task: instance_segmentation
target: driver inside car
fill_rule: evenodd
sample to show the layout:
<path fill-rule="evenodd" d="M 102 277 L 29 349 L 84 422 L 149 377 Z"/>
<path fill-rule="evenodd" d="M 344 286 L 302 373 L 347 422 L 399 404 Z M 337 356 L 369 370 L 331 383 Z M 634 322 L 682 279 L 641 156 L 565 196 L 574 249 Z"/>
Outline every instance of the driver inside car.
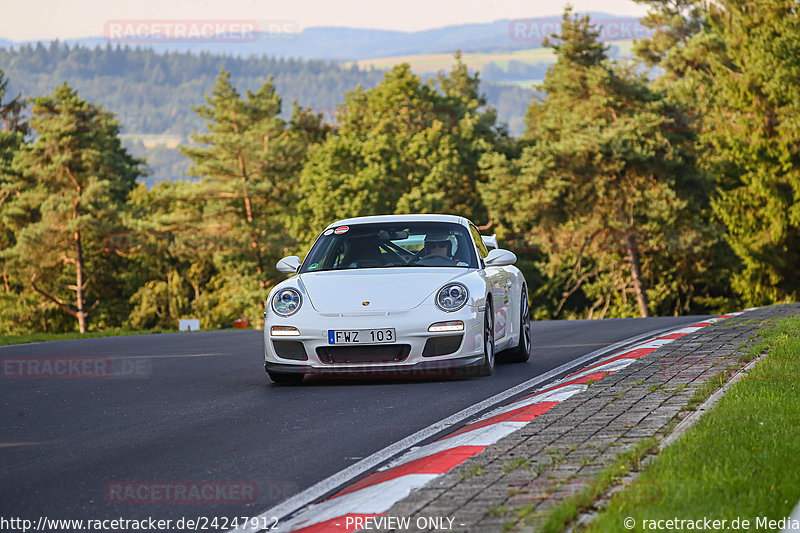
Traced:
<path fill-rule="evenodd" d="M 452 249 L 453 243 L 449 236 L 443 235 L 430 234 L 426 236 L 424 246 L 423 256 L 427 257 L 434 256 L 444 257 L 451 260 L 455 263 L 460 266 L 468 264 L 453 257 Z"/>

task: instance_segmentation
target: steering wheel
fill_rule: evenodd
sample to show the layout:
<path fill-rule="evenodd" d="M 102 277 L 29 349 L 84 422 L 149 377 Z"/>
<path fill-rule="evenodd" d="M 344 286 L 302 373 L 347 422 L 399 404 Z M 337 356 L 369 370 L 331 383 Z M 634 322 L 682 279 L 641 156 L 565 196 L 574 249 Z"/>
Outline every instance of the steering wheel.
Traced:
<path fill-rule="evenodd" d="M 445 255 L 435 254 L 431 254 L 423 256 L 418 256 L 411 261 L 415 263 L 419 262 L 428 266 L 450 266 L 455 264 L 453 260 L 449 257 Z M 435 264 L 427 264 L 432 261 Z"/>

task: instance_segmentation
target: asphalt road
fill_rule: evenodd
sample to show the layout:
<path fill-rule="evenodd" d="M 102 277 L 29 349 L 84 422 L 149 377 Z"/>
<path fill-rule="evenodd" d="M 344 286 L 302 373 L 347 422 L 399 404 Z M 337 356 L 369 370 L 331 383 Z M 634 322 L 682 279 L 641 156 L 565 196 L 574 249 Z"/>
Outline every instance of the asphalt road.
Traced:
<path fill-rule="evenodd" d="M 493 377 L 452 380 L 329 380 L 314 377 L 298 387 L 271 385 L 263 371 L 262 338 L 259 331 L 200 332 L 92 339 L 0 347 L 3 374 L 0 385 L 0 517 L 81 519 L 215 517 L 251 516 L 270 507 L 375 452 L 458 411 L 585 354 L 630 337 L 658 329 L 697 322 L 699 317 L 666 318 L 539 322 L 534 324 L 534 352 L 528 364 L 499 364 Z M 148 491 L 175 482 L 208 481 L 227 488 L 198 504 L 141 503 L 142 491 L 133 497 L 134 502 L 120 503 L 118 490 L 148 486 Z M 114 375 L 106 377 L 20 378 L 18 360 L 32 358 L 47 366 L 48 357 L 76 359 L 103 375 L 112 367 Z M 248 504 L 248 486 L 258 491 Z M 244 487 L 240 497 L 229 488 Z M 74 366 L 70 373 L 83 372 L 85 367 Z"/>

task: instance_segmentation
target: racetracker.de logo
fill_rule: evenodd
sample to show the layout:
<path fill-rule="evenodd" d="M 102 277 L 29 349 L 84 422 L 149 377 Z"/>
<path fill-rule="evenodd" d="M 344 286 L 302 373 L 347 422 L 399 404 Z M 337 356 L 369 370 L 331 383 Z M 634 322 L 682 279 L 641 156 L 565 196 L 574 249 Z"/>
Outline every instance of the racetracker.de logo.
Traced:
<path fill-rule="evenodd" d="M 606 18 L 590 19 L 590 23 L 596 27 L 600 32 L 598 40 L 602 42 L 633 39 L 642 39 L 650 37 L 654 34 L 653 30 L 641 24 L 637 18 L 627 17 Z M 509 21 L 509 36 L 512 41 L 530 42 L 541 43 L 544 38 L 559 33 L 561 25 L 561 19 L 554 19 L 533 18 L 529 19 L 517 19 Z"/>
<path fill-rule="evenodd" d="M 152 364 L 151 360 L 137 359 L 115 358 L 97 356 L 24 356 L 20 357 L 6 357 L 0 358 L 0 376 L 4 379 L 99 379 L 104 378 L 147 377 L 152 374 Z"/>
<path fill-rule="evenodd" d="M 261 39 L 293 38 L 298 32 L 297 22 L 284 20 L 265 21 L 251 20 L 168 20 L 128 19 L 126 20 L 108 20 L 104 25 L 104 36 L 110 43 L 153 43 L 204 42 L 229 43 L 254 42 Z"/>
<path fill-rule="evenodd" d="M 231 481 L 207 480 L 195 481 L 110 481 L 104 487 L 104 497 L 106 502 L 112 504 L 231 504 L 256 503 L 258 496 L 258 487 L 253 481 Z"/>

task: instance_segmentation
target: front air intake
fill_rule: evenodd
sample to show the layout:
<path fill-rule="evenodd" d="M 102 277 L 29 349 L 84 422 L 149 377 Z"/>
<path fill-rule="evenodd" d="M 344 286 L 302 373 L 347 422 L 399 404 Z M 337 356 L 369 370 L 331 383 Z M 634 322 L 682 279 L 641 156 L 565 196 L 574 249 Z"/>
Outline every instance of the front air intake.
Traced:
<path fill-rule="evenodd" d="M 302 361 L 308 360 L 308 357 L 302 342 L 298 341 L 278 340 L 272 340 L 273 347 L 277 356 L 286 359 Z"/>
<path fill-rule="evenodd" d="M 447 336 L 433 337 L 428 339 L 423 351 L 423 357 L 428 357 L 448 355 L 454 353 L 458 350 L 462 343 L 463 335 L 453 335 Z"/>
<path fill-rule="evenodd" d="M 408 356 L 410 352 L 410 345 L 404 344 L 383 344 L 381 345 L 347 346 L 324 346 L 316 348 L 316 352 L 321 362 L 326 363 L 363 363 L 386 362 L 397 362 L 404 361 Z"/>

